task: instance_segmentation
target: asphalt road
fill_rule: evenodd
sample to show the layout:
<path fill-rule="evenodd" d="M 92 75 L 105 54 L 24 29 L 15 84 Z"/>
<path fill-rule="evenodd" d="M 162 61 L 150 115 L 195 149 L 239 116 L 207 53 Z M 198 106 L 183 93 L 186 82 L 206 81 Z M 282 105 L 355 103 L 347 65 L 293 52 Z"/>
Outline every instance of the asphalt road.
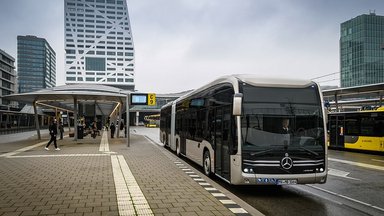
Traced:
<path fill-rule="evenodd" d="M 302 185 L 273 186 L 269 187 L 263 186 L 236 186 L 230 185 L 215 177 L 213 180 L 265 215 L 344 215 L 348 216 L 363 215 L 384 215 L 384 156 L 329 150 L 329 174 L 326 184 Z M 156 142 L 159 142 L 159 130 L 151 128 L 138 127 L 130 129 L 136 130 L 140 134 L 144 134 Z M 201 170 L 198 166 L 194 166 Z"/>
<path fill-rule="evenodd" d="M 251 186 L 242 187 L 226 185 L 226 188 L 252 206 L 266 215 L 371 215 L 384 215 L 384 169 L 383 164 L 378 164 L 384 162 L 382 156 L 375 156 L 346 152 L 330 151 L 329 164 L 329 176 L 326 184 L 310 185 L 302 185 L 275 187 Z M 367 164 L 369 157 L 371 162 Z"/>

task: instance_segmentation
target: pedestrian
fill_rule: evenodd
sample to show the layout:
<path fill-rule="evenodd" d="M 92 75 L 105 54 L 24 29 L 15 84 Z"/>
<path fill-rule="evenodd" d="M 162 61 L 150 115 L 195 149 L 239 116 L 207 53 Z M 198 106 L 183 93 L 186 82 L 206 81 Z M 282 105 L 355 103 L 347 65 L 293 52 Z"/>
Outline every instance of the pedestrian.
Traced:
<path fill-rule="evenodd" d="M 112 122 L 110 126 L 111 134 L 111 138 L 114 138 L 114 135 L 116 127 L 115 126 L 113 122 Z"/>
<path fill-rule="evenodd" d="M 49 132 L 51 137 L 45 148 L 45 150 L 49 150 L 49 148 L 48 148 L 51 143 L 54 142 L 55 150 L 59 150 L 61 149 L 57 147 L 57 142 L 56 138 L 57 134 L 57 121 L 55 118 L 51 123 L 49 127 Z"/>
<path fill-rule="evenodd" d="M 63 138 L 64 127 L 62 122 L 60 120 L 59 124 L 60 138 L 61 141 Z"/>
<path fill-rule="evenodd" d="M 120 128 L 119 135 L 120 137 L 124 137 L 124 128 L 125 126 L 123 121 L 121 121 L 120 123 L 119 130 Z"/>
<path fill-rule="evenodd" d="M 95 140 L 97 133 L 97 125 L 96 121 L 93 121 L 92 126 L 92 136 Z"/>

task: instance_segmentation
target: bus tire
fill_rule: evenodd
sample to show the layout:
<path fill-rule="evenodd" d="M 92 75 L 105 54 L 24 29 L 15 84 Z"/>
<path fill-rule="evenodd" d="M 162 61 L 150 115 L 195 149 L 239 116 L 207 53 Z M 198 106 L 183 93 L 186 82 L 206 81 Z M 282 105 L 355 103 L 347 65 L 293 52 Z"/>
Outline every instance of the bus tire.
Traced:
<path fill-rule="evenodd" d="M 179 157 L 181 157 L 180 151 L 181 153 L 179 142 L 177 138 L 176 143 L 176 155 Z"/>
<path fill-rule="evenodd" d="M 210 176 L 211 174 L 211 162 L 210 155 L 208 150 L 205 150 L 203 156 L 203 169 L 204 173 L 206 176 Z"/>

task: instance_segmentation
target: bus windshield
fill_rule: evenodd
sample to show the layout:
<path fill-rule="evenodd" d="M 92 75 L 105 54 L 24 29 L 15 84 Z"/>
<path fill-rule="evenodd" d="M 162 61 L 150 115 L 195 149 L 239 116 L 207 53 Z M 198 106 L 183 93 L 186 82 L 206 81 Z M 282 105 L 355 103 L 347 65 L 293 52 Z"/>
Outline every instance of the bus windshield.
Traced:
<path fill-rule="evenodd" d="M 289 150 L 297 149 L 313 155 L 318 155 L 324 152 L 324 130 L 322 108 L 317 86 L 315 85 L 304 88 L 259 87 L 248 85 L 242 85 L 243 97 L 243 114 L 241 118 L 241 131 L 243 150 L 246 152 L 252 152 L 257 155 L 274 150 Z"/>

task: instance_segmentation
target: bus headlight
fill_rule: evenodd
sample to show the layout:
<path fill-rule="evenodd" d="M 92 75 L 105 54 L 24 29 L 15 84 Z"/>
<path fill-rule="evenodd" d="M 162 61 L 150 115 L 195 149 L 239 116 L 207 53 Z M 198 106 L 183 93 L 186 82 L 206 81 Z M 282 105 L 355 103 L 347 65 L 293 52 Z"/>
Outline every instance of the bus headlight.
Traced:
<path fill-rule="evenodd" d="M 247 173 L 249 172 L 249 169 L 248 168 L 244 168 L 244 172 Z"/>

